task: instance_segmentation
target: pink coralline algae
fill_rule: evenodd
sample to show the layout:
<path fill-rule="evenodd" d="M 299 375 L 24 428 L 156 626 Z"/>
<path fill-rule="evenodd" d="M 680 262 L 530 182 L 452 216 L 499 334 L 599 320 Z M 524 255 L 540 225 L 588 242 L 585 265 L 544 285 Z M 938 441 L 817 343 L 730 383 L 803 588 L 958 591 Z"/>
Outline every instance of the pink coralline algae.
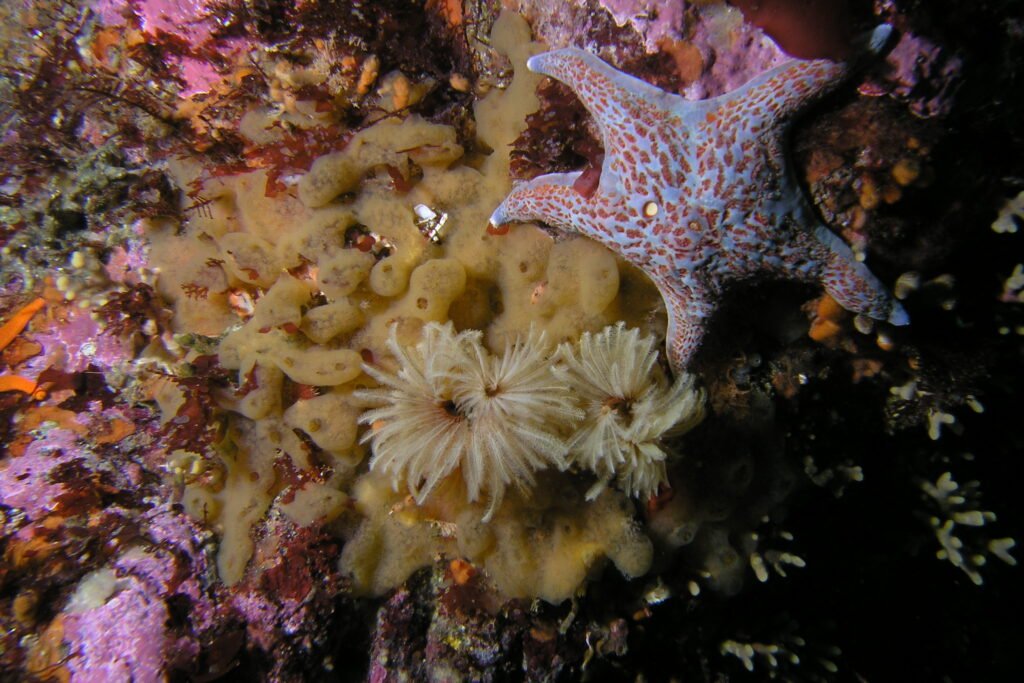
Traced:
<path fill-rule="evenodd" d="M 164 603 L 148 593 L 144 585 L 134 577 L 118 579 L 113 589 L 117 592 L 102 605 L 80 613 L 69 614 L 64 620 L 65 637 L 69 647 L 68 667 L 76 681 L 103 681 L 130 680 L 146 683 L 164 680 L 165 656 L 171 650 L 164 627 L 170 616 Z"/>
<path fill-rule="evenodd" d="M 112 249 L 110 255 L 105 264 L 104 269 L 111 282 L 133 286 L 141 284 L 140 272 L 149 265 L 146 253 L 146 248 L 143 242 L 133 240 L 122 246 L 117 246 Z M 139 227 L 136 232 L 141 233 L 143 228 Z"/>
<path fill-rule="evenodd" d="M 708 8 L 693 25 L 689 37 L 691 44 L 699 50 L 706 67 L 698 79 L 689 84 L 681 93 L 687 99 L 695 100 L 718 96 L 737 89 L 758 75 L 787 61 L 787 57 L 770 38 L 752 24 L 737 21 L 738 10 L 732 10 Z"/>
<path fill-rule="evenodd" d="M 75 307 L 65 307 L 60 320 L 55 320 L 45 328 L 32 335 L 32 339 L 43 346 L 44 354 L 30 360 L 26 366 L 28 374 L 34 376 L 48 368 L 52 368 L 69 373 L 85 372 L 91 365 L 104 368 L 112 368 L 134 357 L 131 341 L 119 335 L 106 333 L 100 324 L 91 315 L 90 311 Z"/>
<path fill-rule="evenodd" d="M 132 357 L 131 343 L 116 334 L 104 334 L 86 309 L 52 306 L 56 316 L 28 334 L 44 350 L 20 368 L 27 374 L 55 379 L 43 403 L 27 405 L 0 459 L 0 544 L 7 552 L 1 576 L 5 590 L 20 589 L 27 595 L 61 589 L 70 595 L 48 628 L 59 636 L 66 653 L 58 665 L 76 681 L 165 681 L 172 670 L 198 675 L 200 666 L 214 670 L 218 664 L 201 662 L 202 645 L 230 627 L 233 615 L 217 606 L 211 585 L 212 571 L 200 546 L 205 534 L 172 503 L 155 504 L 157 490 L 136 459 L 154 437 L 142 433 L 151 416 L 148 410 L 114 403 L 100 379 L 89 380 Z M 131 440 L 124 438 L 137 430 L 141 433 Z"/>
<path fill-rule="evenodd" d="M 133 15 L 139 18 L 143 30 L 153 35 L 161 31 L 179 36 L 197 43 L 203 42 L 211 36 L 216 20 L 212 12 L 211 3 L 207 0 L 94 0 L 92 8 L 104 23 L 112 25 L 122 25 L 127 15 Z"/>
<path fill-rule="evenodd" d="M 818 222 L 787 167 L 783 141 L 790 119 L 810 101 L 839 83 L 849 72 L 845 65 L 824 60 L 788 62 L 723 97 L 697 102 L 688 101 L 617 71 L 585 51 L 569 48 L 535 56 L 527 63 L 531 69 L 569 84 L 596 119 L 604 141 L 605 157 L 596 194 L 585 196 L 579 189 L 580 172 L 544 175 L 517 186 L 493 213 L 489 231 L 500 234 L 509 222 L 539 220 L 592 237 L 644 270 L 658 286 L 668 309 L 667 347 L 670 363 L 676 372 L 688 366 L 703 337 L 707 318 L 716 310 L 722 289 L 732 283 L 762 275 L 819 282 L 844 308 L 898 325 L 909 322 L 906 313 L 843 241 Z M 871 50 L 880 50 L 890 32 L 884 24 L 871 37 Z"/>
<path fill-rule="evenodd" d="M 686 2 L 672 2 L 668 3 L 658 0 L 604 0 L 600 3 L 607 9 L 619 25 L 630 24 L 643 35 L 647 49 L 652 52 L 658 49 L 659 41 L 676 39 L 684 28 Z"/>
<path fill-rule="evenodd" d="M 79 591 L 86 594 L 81 585 L 91 581 L 102 585 L 89 590 L 99 592 L 99 597 L 84 596 L 72 599 L 63 617 L 64 635 L 69 650 L 68 667 L 76 681 L 110 681 L 115 680 L 162 681 L 169 670 L 195 671 L 201 647 L 196 636 L 216 626 L 219 615 L 208 592 L 200 585 L 200 578 L 210 570 L 193 542 L 198 530 L 178 512 L 165 505 L 151 510 L 139 519 L 147 530 L 148 543 L 129 548 L 113 561 L 110 567 L 101 569 L 81 582 Z M 178 621 L 184 620 L 189 629 L 174 628 L 169 606 L 173 602 L 178 605 Z M 100 604 L 88 604 L 90 598 Z"/>
<path fill-rule="evenodd" d="M 679 93 L 688 99 L 704 99 L 734 90 L 765 71 L 786 62 L 787 56 L 760 28 L 743 21 L 742 13 L 724 2 L 699 5 L 685 2 L 662 3 L 645 0 L 577 0 L 571 2 L 552 3 L 541 0 L 519 0 L 515 4 L 529 19 L 537 39 L 554 46 L 571 44 L 612 59 L 618 64 L 643 62 L 643 56 L 658 55 L 677 62 L 676 75 L 660 67 L 643 69 L 646 75 L 663 78 L 662 86 L 681 80 Z M 617 40 L 609 44 L 606 38 L 611 24 L 621 27 Z M 653 60 L 652 64 L 663 64 L 667 61 Z"/>
<path fill-rule="evenodd" d="M 30 520 L 36 520 L 46 515 L 54 505 L 57 497 L 66 491 L 65 485 L 50 479 L 49 474 L 52 469 L 80 457 L 75 446 L 76 434 L 69 430 L 55 428 L 48 432 L 45 439 L 39 439 L 32 442 L 21 457 L 5 459 L 0 469 L 0 501 L 4 506 L 21 509 Z"/>
<path fill-rule="evenodd" d="M 140 30 L 151 37 L 171 36 L 187 47 L 193 54 L 178 56 L 168 56 L 169 66 L 175 67 L 186 86 L 180 95 L 187 97 L 208 91 L 221 79 L 215 66 L 201 54 L 201 50 L 212 42 L 218 25 L 215 3 L 205 0 L 141 0 L 134 2 L 127 0 L 96 0 L 93 5 L 94 10 L 105 25 L 116 27 L 124 26 L 126 22 L 137 24 Z M 217 50 L 223 60 L 241 52 L 245 47 L 242 41 L 218 41 Z"/>
<path fill-rule="evenodd" d="M 23 525 L 5 540 L 12 547 L 42 548 L 39 561 L 44 563 L 34 580 L 45 582 L 49 573 L 82 572 L 92 566 L 97 568 L 80 578 L 74 592 L 57 619 L 67 651 L 63 664 L 75 681 L 164 681 L 169 671 L 198 672 L 201 641 L 225 626 L 225 611 L 216 607 L 212 591 L 203 584 L 212 573 L 199 546 L 200 530 L 170 503 L 149 507 L 132 499 L 131 489 L 143 490 L 136 467 L 102 462 L 72 429 L 46 427 L 20 456 L 7 458 L 0 469 L 0 510 L 18 510 Z M 87 544 L 94 552 L 45 564 L 50 543 Z M 103 491 L 114 492 L 127 506 L 113 504 L 94 511 L 99 527 L 91 526 L 83 505 L 98 504 L 96 483 Z M 103 556 L 112 551 L 109 562 L 103 564 Z M 101 536 L 92 540 L 87 534 L 100 532 Z"/>

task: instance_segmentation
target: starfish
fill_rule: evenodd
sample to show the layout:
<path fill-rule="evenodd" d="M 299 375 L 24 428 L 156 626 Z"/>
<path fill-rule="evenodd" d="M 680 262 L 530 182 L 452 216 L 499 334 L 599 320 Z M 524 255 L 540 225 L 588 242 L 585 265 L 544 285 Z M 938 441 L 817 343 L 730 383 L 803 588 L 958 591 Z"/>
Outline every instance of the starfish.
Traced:
<path fill-rule="evenodd" d="M 733 282 L 764 276 L 818 282 L 843 308 L 897 325 L 909 322 L 905 311 L 843 241 L 819 222 L 788 165 L 784 144 L 791 119 L 811 101 L 839 83 L 850 72 L 850 65 L 823 60 L 792 60 L 717 98 L 691 102 L 619 71 L 581 49 L 567 48 L 535 55 L 526 63 L 530 69 L 568 84 L 597 122 L 606 152 L 596 191 L 589 197 L 580 192 L 582 172 L 546 174 L 516 186 L 491 215 L 488 232 L 501 235 L 512 222 L 538 221 L 596 239 L 648 274 L 661 292 L 668 312 L 667 353 L 673 372 L 684 370 L 703 339 L 706 320 L 713 313 L 723 290 Z M 870 35 L 868 49 L 876 54 L 887 41 L 891 28 L 883 24 Z"/>

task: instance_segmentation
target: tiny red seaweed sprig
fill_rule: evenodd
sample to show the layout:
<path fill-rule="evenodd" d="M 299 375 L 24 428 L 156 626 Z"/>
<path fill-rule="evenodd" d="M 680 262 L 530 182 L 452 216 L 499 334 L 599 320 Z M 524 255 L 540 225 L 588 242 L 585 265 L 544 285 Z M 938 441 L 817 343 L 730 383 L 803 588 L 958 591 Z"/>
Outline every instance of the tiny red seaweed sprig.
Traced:
<path fill-rule="evenodd" d="M 162 436 L 167 454 L 179 449 L 202 454 L 207 452 L 209 446 L 221 437 L 220 411 L 215 394 L 217 390 L 231 387 L 230 373 L 218 364 L 216 356 L 206 355 L 195 358 L 190 364 L 191 375 L 167 375 L 168 379 L 181 391 L 184 399 L 174 416 L 164 426 Z"/>

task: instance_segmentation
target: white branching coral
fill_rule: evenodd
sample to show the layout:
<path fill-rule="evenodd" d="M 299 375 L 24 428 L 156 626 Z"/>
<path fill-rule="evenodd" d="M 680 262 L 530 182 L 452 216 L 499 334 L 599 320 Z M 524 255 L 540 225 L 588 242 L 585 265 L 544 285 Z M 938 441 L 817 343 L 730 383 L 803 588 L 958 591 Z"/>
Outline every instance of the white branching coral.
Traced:
<path fill-rule="evenodd" d="M 394 326 L 387 345 L 400 365 L 395 375 L 368 364 L 363 369 L 381 384 L 381 388 L 361 391 L 358 396 L 379 406 L 362 414 L 359 422 L 372 426 L 362 439 L 373 443 L 372 469 L 391 476 L 396 487 L 403 481 L 421 505 L 442 480 L 460 468 L 470 502 L 475 501 L 486 491 L 490 499 L 485 521 L 494 514 L 509 484 L 525 489 L 534 483 L 533 471 L 553 467 L 565 470 L 568 447 L 559 430 L 575 424 L 582 416 L 571 400 L 568 388 L 553 377 L 543 334 L 531 334 L 509 347 L 501 356 L 493 356 L 483 347 L 479 331 L 456 333 L 452 325 L 426 324 L 419 344 L 407 349 L 398 342 Z"/>
<path fill-rule="evenodd" d="M 1018 561 L 1008 552 L 1017 545 L 1013 538 L 990 538 L 979 529 L 997 520 L 995 513 L 980 509 L 979 483 L 974 481 L 959 485 L 950 472 L 945 472 L 933 483 L 926 480 L 920 482 L 920 486 L 930 503 L 937 508 L 937 514 L 928 517 L 928 521 L 940 546 L 936 554 L 939 559 L 948 561 L 966 574 L 975 585 L 983 585 L 981 569 L 987 562 L 987 556 L 993 556 L 1014 567 Z M 973 533 L 963 533 L 967 529 L 974 529 Z"/>
<path fill-rule="evenodd" d="M 598 476 L 598 481 L 587 493 L 587 499 L 594 499 L 614 478 L 619 488 L 633 496 L 644 499 L 656 494 L 660 485 L 667 483 L 666 454 L 660 440 L 671 433 L 680 434 L 697 425 L 703 417 L 704 394 L 695 388 L 693 375 L 683 374 L 671 385 L 657 365 L 656 341 L 652 336 L 641 337 L 638 329 L 627 330 L 622 322 L 595 334 L 585 333 L 577 345 L 562 344 L 558 352 L 560 363 L 554 370 L 569 384 L 581 403 L 585 414 L 583 422 L 569 440 L 570 456 L 573 464 L 592 471 Z"/>
<path fill-rule="evenodd" d="M 1006 200 L 1000 210 L 996 219 L 991 226 L 992 230 L 998 233 L 1016 233 L 1018 229 L 1017 221 L 1024 220 L 1024 192 L 1020 192 L 1016 197 Z"/>

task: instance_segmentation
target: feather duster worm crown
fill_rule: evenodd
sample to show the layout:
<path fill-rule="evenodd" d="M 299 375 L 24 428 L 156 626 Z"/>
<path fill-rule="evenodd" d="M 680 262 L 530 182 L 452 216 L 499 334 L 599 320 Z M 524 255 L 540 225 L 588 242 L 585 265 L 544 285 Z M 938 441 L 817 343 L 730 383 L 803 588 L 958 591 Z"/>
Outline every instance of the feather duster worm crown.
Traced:
<path fill-rule="evenodd" d="M 659 487 L 668 483 L 665 463 L 667 455 L 661 444 L 662 438 L 670 434 L 681 434 L 697 425 L 703 418 L 704 393 L 695 387 L 694 376 L 684 372 L 671 384 L 657 365 L 657 344 L 653 336 L 641 337 L 638 329 L 626 329 L 622 322 L 595 334 L 585 333 L 577 345 L 563 344 L 557 352 L 561 362 L 554 370 L 571 387 L 586 415 L 569 441 L 571 463 L 596 473 L 598 481 L 587 493 L 588 500 L 596 497 L 614 477 L 620 489 L 635 497 L 646 499 L 658 492 Z"/>
<path fill-rule="evenodd" d="M 525 490 L 534 484 L 533 472 L 550 467 L 565 469 L 568 447 L 559 430 L 580 420 L 582 412 L 573 405 L 569 389 L 552 375 L 544 335 L 532 332 L 495 357 L 483 347 L 480 332 L 456 332 L 451 324 L 427 323 L 420 341 L 409 349 L 399 343 L 393 326 L 387 346 L 400 364 L 395 375 L 368 364 L 363 369 L 381 384 L 381 388 L 361 391 L 358 396 L 379 405 L 362 416 L 359 422 L 372 426 L 362 439 L 373 443 L 371 468 L 391 476 L 396 487 L 403 481 L 420 505 L 443 479 L 460 469 L 470 502 L 477 501 L 485 490 L 491 499 L 484 520 L 490 520 L 510 483 Z"/>
<path fill-rule="evenodd" d="M 571 464 L 594 473 L 599 479 L 586 496 L 593 500 L 611 481 L 628 494 L 645 500 L 667 483 L 666 454 L 661 442 L 666 435 L 689 430 L 703 418 L 703 392 L 694 387 L 694 378 L 686 373 L 670 384 L 657 364 L 657 347 L 653 337 L 641 337 L 638 330 L 628 330 L 620 323 L 594 335 L 586 332 L 577 345 L 563 344 L 554 355 L 549 354 L 544 335 L 533 331 L 495 356 L 484 348 L 480 331 L 456 332 L 452 324 L 427 323 L 419 342 L 410 348 L 400 344 L 393 326 L 387 345 L 399 366 L 394 374 L 371 364 L 363 369 L 382 386 L 359 392 L 359 397 L 376 405 L 361 416 L 360 422 L 371 426 L 362 439 L 373 443 L 372 469 L 390 476 L 396 488 L 403 483 L 421 505 L 443 480 L 459 470 L 470 502 L 476 502 L 485 491 L 490 501 L 484 520 L 490 520 L 510 484 L 526 491 L 534 485 L 534 472 L 551 467 L 565 470 Z"/>

